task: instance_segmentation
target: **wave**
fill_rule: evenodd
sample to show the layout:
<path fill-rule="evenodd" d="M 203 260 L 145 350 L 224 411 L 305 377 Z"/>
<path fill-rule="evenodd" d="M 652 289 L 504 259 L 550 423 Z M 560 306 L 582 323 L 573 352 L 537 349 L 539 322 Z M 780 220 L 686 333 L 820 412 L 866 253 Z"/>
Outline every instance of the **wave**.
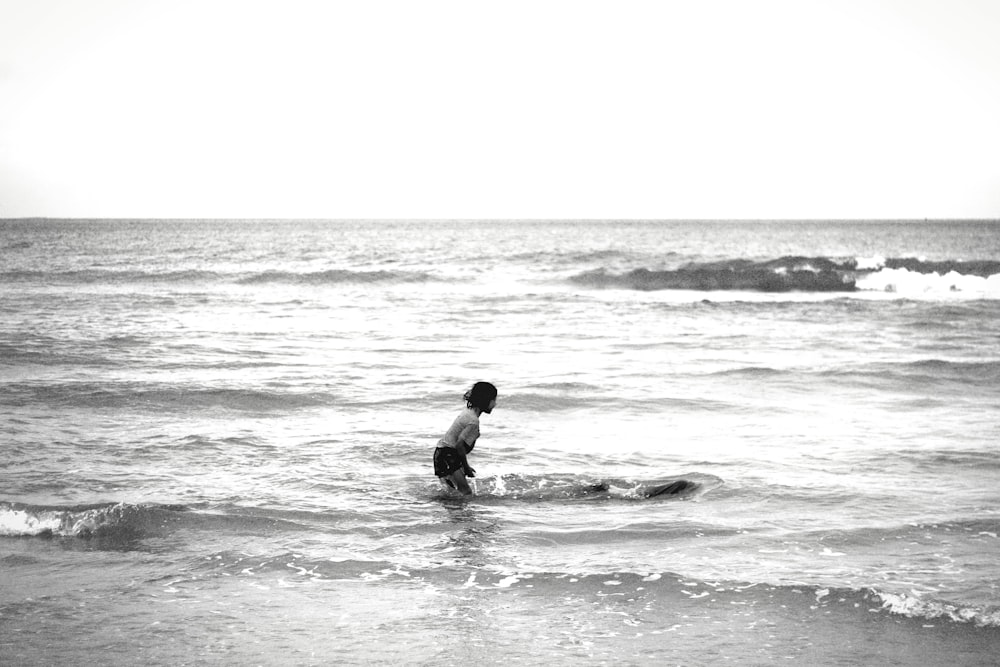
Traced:
<path fill-rule="evenodd" d="M 845 588 L 821 585 L 794 585 L 784 584 L 693 582 L 679 577 L 676 584 L 689 599 L 697 599 L 708 591 L 720 597 L 740 598 L 748 595 L 763 600 L 779 600 L 786 608 L 800 606 L 814 610 L 828 609 L 839 607 L 868 617 L 873 613 L 887 613 L 923 622 L 941 620 L 984 627 L 1000 627 L 1000 607 L 954 602 L 916 591 L 898 592 L 883 590 L 877 587 Z M 735 600 L 730 600 L 735 604 L 743 604 Z"/>
<path fill-rule="evenodd" d="M 1000 608 L 992 604 L 952 600 L 929 591 L 891 589 L 884 586 L 838 586 L 832 583 L 778 582 L 728 580 L 710 581 L 668 571 L 525 571 L 499 566 L 455 569 L 445 557 L 436 564 L 408 564 L 360 558 L 350 550 L 312 555 L 280 549 L 253 555 L 230 549 L 199 560 L 194 572 L 164 575 L 172 581 L 215 574 L 228 576 L 293 575 L 323 580 L 344 579 L 368 581 L 391 577 L 416 579 L 453 588 L 458 583 L 467 588 L 496 590 L 521 588 L 552 597 L 586 592 L 648 591 L 673 609 L 683 608 L 703 614 L 749 604 L 812 611 L 854 614 L 867 619 L 874 613 L 913 619 L 922 624 L 941 621 L 980 627 L 1000 628 Z M 131 550 L 141 548 L 141 540 L 167 536 L 179 530 L 223 531 L 252 536 L 335 530 L 341 515 L 325 510 L 319 513 L 267 510 L 230 506 L 211 511 L 183 505 L 108 503 L 62 506 L 45 506 L 0 501 L 0 538 L 68 539 L 84 548 Z M 517 498 L 548 490 L 541 478 L 504 476 L 504 491 L 494 487 L 494 499 Z M 704 528 L 685 524 L 667 528 L 656 523 L 631 525 L 637 537 L 647 539 L 652 532 L 664 540 Z M 583 532 L 552 534 L 573 544 L 603 543 L 606 535 Z M 994 523 L 973 522 L 963 528 L 980 531 L 997 530 Z M 713 478 L 695 473 L 683 477 L 701 479 L 708 486 Z M 354 520 L 338 529 L 357 532 Z M 583 483 L 584 479 L 567 477 L 557 482 Z M 622 495 L 621 499 L 641 499 L 636 493 Z M 634 481 L 619 480 L 636 489 L 642 486 Z M 736 529 L 724 529 L 720 535 L 733 534 Z M 451 546 L 446 546 L 437 556 L 446 555 Z"/>
<path fill-rule="evenodd" d="M 242 552 L 223 552 L 202 561 L 201 567 L 213 573 L 241 577 L 292 575 L 308 579 L 374 581 L 409 579 L 448 589 L 460 588 L 484 591 L 525 591 L 552 599 L 590 595 L 602 600 L 623 593 L 645 596 L 649 612 L 657 600 L 674 614 L 725 615 L 731 610 L 752 607 L 792 610 L 802 616 L 835 611 L 839 614 L 854 615 L 866 622 L 875 613 L 910 619 L 926 628 L 928 623 L 944 621 L 968 626 L 1000 628 L 1000 607 L 957 602 L 916 591 L 892 591 L 874 587 L 853 588 L 819 584 L 730 581 L 705 581 L 668 571 L 622 572 L 569 572 L 531 571 L 495 566 L 470 569 L 464 564 L 457 570 L 449 566 L 446 556 L 454 546 L 448 546 L 438 554 L 442 561 L 436 566 L 405 566 L 384 560 L 362 560 L 352 557 L 309 556 L 294 552 L 279 552 L 249 556 Z"/>
<path fill-rule="evenodd" d="M 532 250 L 510 255 L 510 259 L 521 262 L 528 262 L 538 264 L 563 265 L 570 265 L 612 261 L 628 259 L 632 255 L 630 251 L 618 248 L 570 251 L 555 250 Z M 667 253 L 667 256 L 675 256 L 675 253 Z"/>
<path fill-rule="evenodd" d="M 658 599 L 675 614 L 684 613 L 701 616 L 725 615 L 729 610 L 753 607 L 793 610 L 802 617 L 815 613 L 829 613 L 835 609 L 840 614 L 854 615 L 866 621 L 874 614 L 886 614 L 912 619 L 927 628 L 927 622 L 944 620 L 959 624 L 993 628 L 1000 627 L 1000 607 L 954 602 L 916 591 L 894 592 L 872 587 L 851 588 L 828 585 L 729 581 L 705 581 L 668 571 L 649 572 L 560 573 L 478 569 L 464 583 L 465 588 L 492 589 L 523 589 L 558 599 L 570 592 L 575 596 L 586 594 L 601 598 L 626 592 L 630 595 L 647 595 L 647 610 L 653 606 L 652 598 Z M 406 575 L 433 579 L 433 573 L 412 571 Z"/>
<path fill-rule="evenodd" d="M 152 272 L 128 270 L 91 269 L 56 271 L 20 270 L 0 272 L 0 283 L 31 282 L 66 284 L 110 284 L 114 285 L 138 283 L 194 283 L 213 282 L 219 280 L 222 274 L 212 271 L 192 270 Z"/>
<path fill-rule="evenodd" d="M 105 383 L 71 382 L 55 385 L 22 382 L 7 384 L 0 404 L 17 407 L 39 404 L 96 408 L 139 408 L 177 410 L 219 408 L 240 411 L 282 411 L 326 405 L 332 400 L 330 394 L 311 392 L 269 391 L 250 388 L 215 387 L 199 385 L 190 386 L 161 385 L 141 383 Z"/>
<path fill-rule="evenodd" d="M 939 598 L 917 591 L 895 592 L 873 587 L 850 588 L 813 584 L 785 584 L 754 582 L 701 581 L 669 572 L 661 573 L 615 573 L 582 575 L 579 582 L 596 590 L 633 589 L 640 586 L 647 589 L 656 589 L 664 597 L 675 600 L 675 604 L 722 603 L 728 606 L 742 606 L 748 604 L 775 604 L 788 609 L 800 608 L 802 613 L 838 608 L 868 618 L 874 613 L 886 613 L 923 622 L 943 620 L 982 627 L 1000 627 L 1000 607 L 961 603 Z M 536 589 L 540 584 L 538 575 L 507 575 L 514 583 L 527 578 Z"/>
<path fill-rule="evenodd" d="M 34 282 L 64 284 L 197 284 L 230 283 L 245 285 L 276 284 L 311 285 L 365 284 L 376 283 L 417 283 L 434 281 L 435 277 L 429 273 L 420 271 L 384 270 L 358 270 L 336 269 L 306 272 L 282 271 L 273 270 L 248 273 L 228 273 L 205 270 L 149 271 L 96 269 L 53 271 L 19 270 L 0 272 L 0 283 Z"/>
<path fill-rule="evenodd" d="M 39 340 L 18 342 L 17 344 L 0 343 L 0 365 L 11 366 L 22 364 L 35 364 L 53 366 L 66 365 L 104 367 L 120 365 L 120 362 L 113 361 L 106 356 L 94 354 L 91 350 L 69 350 L 61 351 L 55 348 L 55 344 L 48 343 L 51 339 L 43 338 Z"/>
<path fill-rule="evenodd" d="M 0 502 L 0 536 L 9 537 L 39 536 L 50 537 L 109 538 L 113 540 L 127 541 L 162 532 L 159 528 L 169 521 L 176 513 L 186 511 L 185 507 L 177 505 L 135 505 L 123 503 L 104 503 L 61 507 L 57 506 L 36 506 L 18 503 Z"/>
<path fill-rule="evenodd" d="M 219 532 L 223 531 L 261 536 L 276 532 L 311 530 L 319 523 L 326 529 L 333 529 L 341 516 L 327 509 L 320 515 L 308 512 L 268 510 L 229 505 L 209 510 L 176 504 L 137 504 L 113 502 L 60 506 L 37 505 L 0 501 L 0 537 L 25 537 L 99 539 L 105 544 L 133 543 L 143 539 L 163 536 L 182 528 Z"/>
<path fill-rule="evenodd" d="M 745 367 L 726 369 L 712 372 L 711 375 L 725 377 L 724 376 L 758 378 L 763 378 L 788 375 L 787 371 L 764 366 L 749 366 Z"/>
<path fill-rule="evenodd" d="M 645 291 L 662 290 L 681 290 L 714 291 L 718 290 L 780 292 L 795 291 L 850 292 L 855 290 L 853 276 L 827 259 L 784 258 L 767 262 L 755 262 L 748 260 L 731 260 L 707 263 L 691 263 L 675 270 L 653 270 L 641 268 L 622 274 L 613 274 L 601 269 L 580 274 L 571 278 L 573 282 L 588 286 L 606 288 L 621 288 Z"/>
<path fill-rule="evenodd" d="M 912 618 L 929 620 L 944 619 L 959 623 L 969 623 L 985 627 L 1000 627 L 1000 608 L 965 605 L 923 596 L 915 592 L 909 594 L 884 592 L 869 588 L 868 595 L 880 604 L 882 609 L 898 615 Z"/>
<path fill-rule="evenodd" d="M 836 380 L 845 380 L 881 384 L 892 382 L 897 383 L 911 391 L 943 384 L 950 384 L 960 388 L 979 386 L 990 388 L 995 387 L 1000 380 L 1000 361 L 954 361 L 935 359 L 925 359 L 908 362 L 894 363 L 887 362 L 870 364 L 858 367 L 848 367 L 825 371 L 821 375 Z"/>
<path fill-rule="evenodd" d="M 337 269 L 312 272 L 267 271 L 241 277 L 235 282 L 248 285 L 274 283 L 282 283 L 300 285 L 322 285 L 380 283 L 416 283 L 433 281 L 434 277 L 429 273 L 418 271 L 390 271 L 382 270 L 360 271 Z"/>
<path fill-rule="evenodd" d="M 618 251 L 597 251 L 541 259 L 537 266 L 554 268 L 564 263 L 578 267 L 600 265 L 604 267 L 580 272 L 568 278 L 571 283 L 588 287 L 645 291 L 666 290 L 845 293 L 864 291 L 909 294 L 938 294 L 961 293 L 1000 298 L 1000 261 L 988 260 L 965 261 L 957 260 L 930 261 L 911 258 L 839 258 L 790 256 L 767 260 L 732 259 L 688 263 L 673 269 L 654 269 L 642 267 L 623 272 L 619 269 L 628 259 Z M 201 269 L 169 270 L 145 270 L 98 268 L 56 271 L 44 271 L 24 269 L 0 272 L 0 283 L 81 284 L 120 285 L 143 284 L 209 285 L 213 284 L 321 286 L 430 283 L 448 280 L 427 270 L 376 267 L 368 269 L 335 268 L 313 271 L 268 270 L 249 272 L 229 272 Z M 677 261 L 676 255 L 668 253 L 659 259 L 666 264 Z"/>
<path fill-rule="evenodd" d="M 641 267 L 625 273 L 616 273 L 603 269 L 584 272 L 571 277 L 570 282 L 588 287 L 638 290 L 643 291 L 666 290 L 787 292 L 839 292 L 876 291 L 909 294 L 963 292 L 1000 296 L 1000 262 L 991 260 L 973 261 L 948 260 L 934 262 L 908 258 L 872 258 L 834 259 L 823 257 L 786 256 L 777 259 L 762 261 L 736 259 L 688 264 L 672 270 L 653 270 Z"/>
<path fill-rule="evenodd" d="M 968 276 L 987 277 L 1000 274 L 1000 261 L 990 260 L 967 261 L 959 260 L 931 261 L 912 258 L 891 258 L 887 259 L 877 257 L 870 260 L 854 260 L 860 267 L 868 266 L 893 270 L 906 270 L 913 273 L 946 275 L 952 273 Z"/>

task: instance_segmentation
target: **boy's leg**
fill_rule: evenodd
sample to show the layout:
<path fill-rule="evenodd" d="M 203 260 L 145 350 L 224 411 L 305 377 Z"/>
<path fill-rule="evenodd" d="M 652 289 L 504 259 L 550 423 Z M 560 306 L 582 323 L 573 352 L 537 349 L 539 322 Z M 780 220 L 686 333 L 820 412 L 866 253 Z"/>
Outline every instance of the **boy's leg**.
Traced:
<path fill-rule="evenodd" d="M 464 495 L 472 495 L 472 490 L 467 480 L 464 470 L 460 469 L 452 473 L 449 478 L 458 490 Z"/>

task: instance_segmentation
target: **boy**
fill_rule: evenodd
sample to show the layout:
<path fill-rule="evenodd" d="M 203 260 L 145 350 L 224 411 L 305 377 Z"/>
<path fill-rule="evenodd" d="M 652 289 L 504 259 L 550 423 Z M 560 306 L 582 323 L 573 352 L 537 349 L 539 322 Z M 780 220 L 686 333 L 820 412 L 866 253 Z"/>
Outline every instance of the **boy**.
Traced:
<path fill-rule="evenodd" d="M 468 464 L 467 455 L 473 448 L 480 434 L 479 425 L 479 418 L 482 413 L 490 414 L 496 405 L 497 388 L 489 382 L 477 382 L 464 396 L 467 407 L 456 419 L 437 445 L 433 457 L 435 473 L 440 479 L 442 484 L 459 491 L 466 496 L 473 493 L 466 477 L 475 477 L 475 470 Z"/>

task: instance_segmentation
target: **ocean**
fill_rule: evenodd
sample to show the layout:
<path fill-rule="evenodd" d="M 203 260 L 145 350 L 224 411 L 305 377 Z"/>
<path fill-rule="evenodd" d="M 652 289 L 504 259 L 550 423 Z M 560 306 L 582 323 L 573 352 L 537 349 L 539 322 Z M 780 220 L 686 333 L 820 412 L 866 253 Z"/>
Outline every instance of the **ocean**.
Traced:
<path fill-rule="evenodd" d="M 7 220 L 0 224 L 0 658 L 4 665 L 612 664 L 617 665 L 996 665 L 1000 650 L 1000 223 L 987 221 L 715 222 L 605 221 L 325 221 Z M 431 453 L 477 379 L 496 383 L 500 397 L 469 460 L 478 474 L 472 499 L 449 496 L 433 476 Z M 677 479 L 689 482 L 679 493 L 650 494 Z"/>

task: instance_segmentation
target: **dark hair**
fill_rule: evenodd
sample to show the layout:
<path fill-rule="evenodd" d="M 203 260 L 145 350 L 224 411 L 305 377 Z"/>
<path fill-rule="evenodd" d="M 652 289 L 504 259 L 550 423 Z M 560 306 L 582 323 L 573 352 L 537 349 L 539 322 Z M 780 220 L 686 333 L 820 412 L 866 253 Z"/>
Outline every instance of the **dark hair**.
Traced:
<path fill-rule="evenodd" d="M 488 382 L 476 382 L 464 395 L 464 399 L 467 403 L 468 407 L 486 409 L 489 405 L 497 396 L 497 388 L 492 384 Z"/>

